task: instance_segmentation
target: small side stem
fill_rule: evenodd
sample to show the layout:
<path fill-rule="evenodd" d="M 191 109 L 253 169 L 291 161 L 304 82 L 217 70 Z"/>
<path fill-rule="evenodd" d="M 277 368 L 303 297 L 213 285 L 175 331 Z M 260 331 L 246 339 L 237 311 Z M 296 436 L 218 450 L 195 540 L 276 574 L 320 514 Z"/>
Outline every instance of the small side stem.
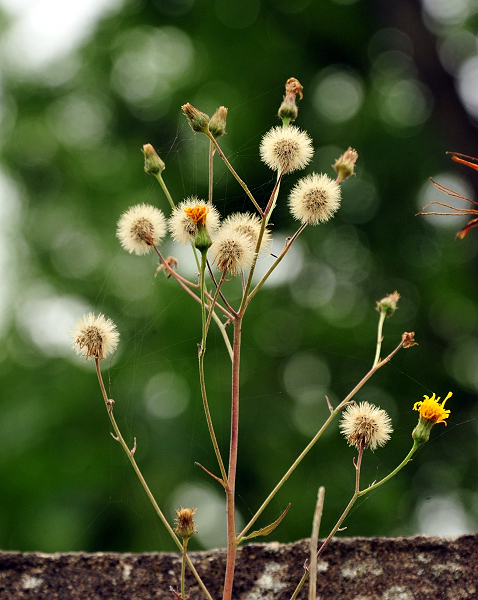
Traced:
<path fill-rule="evenodd" d="M 213 160 L 215 148 L 210 138 L 209 148 L 208 175 L 209 182 L 208 189 L 208 203 L 212 205 L 213 195 Z"/>
<path fill-rule="evenodd" d="M 164 193 L 165 193 L 167 199 L 172 209 L 173 209 L 175 208 L 175 204 L 163 179 L 160 172 L 156 176 L 156 178 L 160 184 Z"/>
<path fill-rule="evenodd" d="M 198 350 L 200 384 L 203 403 L 208 429 L 224 483 L 227 484 L 227 476 L 215 433 L 209 408 L 206 389 L 204 367 L 204 360 L 206 349 L 206 345 L 208 325 L 209 321 L 206 315 L 205 290 L 205 272 L 207 259 L 205 250 L 202 254 L 200 280 L 201 302 L 202 326 L 202 337 L 201 344 Z M 213 305 L 210 310 L 215 310 Z M 217 299 L 217 292 L 215 297 Z"/>
<path fill-rule="evenodd" d="M 378 325 L 377 340 L 377 344 L 375 357 L 373 365 L 374 366 L 379 363 L 380 358 L 381 346 L 383 339 L 383 326 L 386 315 L 385 311 L 380 311 L 380 316 Z"/>
<path fill-rule="evenodd" d="M 214 145 L 218 153 L 221 157 L 232 174 L 241 186 L 249 198 L 250 198 L 260 215 L 263 216 L 263 212 L 252 194 L 243 180 L 239 176 L 226 157 L 217 142 L 209 131 L 207 134 L 210 140 Z"/>
<path fill-rule="evenodd" d="M 183 539 L 182 557 L 181 578 L 181 596 L 183 600 L 186 600 L 185 587 L 185 570 L 187 559 L 187 551 L 188 539 Z"/>
<path fill-rule="evenodd" d="M 237 538 L 239 543 L 249 530 L 285 482 L 322 435 L 322 434 L 339 412 L 343 409 L 346 404 L 352 400 L 355 395 L 374 374 L 379 369 L 389 362 L 402 346 L 404 342 L 403 339 L 398 346 L 384 359 L 371 369 L 338 406 L 335 410 L 332 410 L 330 415 L 318 432 L 301 453 L 269 495 L 255 514 Z"/>
<path fill-rule="evenodd" d="M 295 232 L 293 236 L 288 239 L 286 244 L 280 255 L 277 258 L 272 265 L 253 290 L 249 295 L 246 302 L 250 302 L 255 295 L 266 281 L 278 265 L 282 260 L 290 248 L 292 244 L 295 240 L 305 228 L 307 224 L 302 224 L 299 229 Z"/>
<path fill-rule="evenodd" d="M 355 491 L 347 506 L 328 536 L 324 541 L 317 553 L 317 558 L 321 555 L 332 538 L 338 530 L 358 498 L 375 489 L 387 481 L 396 474 L 410 461 L 420 444 L 414 440 L 412 448 L 403 461 L 388 475 L 379 482 L 371 485 L 360 492 L 360 471 L 363 453 L 364 448 L 360 448 L 356 466 L 356 476 Z M 308 568 L 304 574 L 290 600 L 295 600 L 301 588 L 305 582 L 309 574 Z"/>
<path fill-rule="evenodd" d="M 113 415 L 113 403 L 108 397 L 103 381 L 99 364 L 99 359 L 95 359 L 96 370 L 100 386 L 109 417 L 115 433 L 114 439 L 120 443 L 124 450 L 137 476 L 156 512 L 174 541 L 180 551 L 182 552 L 183 547 L 179 539 L 168 522 L 158 505 L 143 476 L 134 458 L 134 452 L 129 449 L 123 438 Z M 197 571 L 188 556 L 186 556 L 186 561 L 193 574 L 208 600 L 213 600 Z"/>

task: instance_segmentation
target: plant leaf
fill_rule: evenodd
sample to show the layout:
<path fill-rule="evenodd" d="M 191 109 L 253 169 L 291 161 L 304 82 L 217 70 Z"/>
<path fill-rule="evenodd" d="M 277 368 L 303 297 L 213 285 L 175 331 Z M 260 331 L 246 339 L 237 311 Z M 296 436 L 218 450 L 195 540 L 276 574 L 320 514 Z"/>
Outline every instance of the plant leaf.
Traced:
<path fill-rule="evenodd" d="M 243 537 L 240 541 L 250 539 L 259 536 L 266 536 L 270 534 L 281 522 L 287 513 L 291 505 L 290 502 L 283 513 L 273 522 L 267 526 L 258 530 L 253 532 L 247 536 Z"/>

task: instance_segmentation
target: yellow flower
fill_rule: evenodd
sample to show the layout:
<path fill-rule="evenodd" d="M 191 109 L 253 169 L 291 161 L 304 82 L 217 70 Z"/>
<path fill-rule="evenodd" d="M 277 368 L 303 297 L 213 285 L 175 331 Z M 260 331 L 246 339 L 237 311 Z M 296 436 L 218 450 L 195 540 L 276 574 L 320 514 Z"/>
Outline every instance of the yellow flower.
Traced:
<path fill-rule="evenodd" d="M 421 417 L 428 421 L 432 421 L 434 425 L 442 422 L 446 425 L 445 419 L 447 419 L 451 411 L 444 409 L 445 402 L 453 395 L 450 391 L 441 404 L 439 403 L 440 397 L 436 398 L 434 392 L 431 397 L 424 395 L 425 400 L 414 403 L 414 409 L 420 412 Z"/>
<path fill-rule="evenodd" d="M 440 403 L 440 397 L 436 398 L 435 393 L 430 397 L 424 394 L 424 401 L 415 402 L 413 409 L 419 411 L 419 421 L 412 433 L 412 437 L 416 444 L 420 445 L 428 441 L 432 427 L 438 423 L 443 423 L 447 425 L 445 421 L 448 417 L 451 411 L 444 408 L 445 402 L 452 396 L 452 392 L 449 392 L 445 399 Z"/>

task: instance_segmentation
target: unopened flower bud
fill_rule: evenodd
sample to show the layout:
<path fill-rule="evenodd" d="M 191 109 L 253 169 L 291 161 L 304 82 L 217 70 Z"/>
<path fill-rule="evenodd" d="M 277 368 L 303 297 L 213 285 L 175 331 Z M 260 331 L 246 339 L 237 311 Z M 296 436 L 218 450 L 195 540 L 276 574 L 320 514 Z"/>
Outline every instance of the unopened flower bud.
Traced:
<path fill-rule="evenodd" d="M 208 125 L 210 121 L 210 117 L 206 114 L 198 110 L 189 103 L 182 106 L 182 110 L 185 115 L 186 116 L 191 127 L 195 132 L 207 133 L 208 129 Z"/>
<path fill-rule="evenodd" d="M 388 295 L 375 303 L 377 303 L 376 310 L 382 313 L 385 313 L 385 317 L 389 317 L 394 314 L 398 307 L 397 306 L 398 301 L 400 298 L 400 294 L 396 291 L 393 293 Z"/>
<path fill-rule="evenodd" d="M 358 153 L 353 149 L 350 146 L 345 153 L 338 158 L 333 166 L 334 170 L 338 173 L 340 181 L 344 180 L 355 174 L 354 171 L 355 163 L 358 157 Z"/>
<path fill-rule="evenodd" d="M 165 164 L 156 152 L 154 148 L 151 144 L 144 144 L 142 150 L 144 157 L 144 169 L 146 173 L 153 175 L 157 175 L 162 172 L 165 168 Z"/>
<path fill-rule="evenodd" d="M 190 538 L 196 533 L 195 524 L 193 517 L 198 509 L 193 508 L 193 509 L 179 507 L 176 511 L 177 518 L 175 520 L 177 526 L 174 531 L 184 540 L 188 540 Z"/>
<path fill-rule="evenodd" d="M 298 115 L 298 108 L 296 104 L 296 94 L 300 94 L 301 100 L 303 96 L 302 91 L 303 87 L 297 79 L 290 77 L 286 83 L 286 94 L 283 98 L 283 101 L 279 109 L 278 114 L 285 124 L 294 121 Z"/>
<path fill-rule="evenodd" d="M 224 106 L 220 106 L 216 111 L 211 118 L 209 122 L 209 130 L 212 135 L 216 139 L 226 133 L 226 121 L 227 113 L 228 109 Z"/>

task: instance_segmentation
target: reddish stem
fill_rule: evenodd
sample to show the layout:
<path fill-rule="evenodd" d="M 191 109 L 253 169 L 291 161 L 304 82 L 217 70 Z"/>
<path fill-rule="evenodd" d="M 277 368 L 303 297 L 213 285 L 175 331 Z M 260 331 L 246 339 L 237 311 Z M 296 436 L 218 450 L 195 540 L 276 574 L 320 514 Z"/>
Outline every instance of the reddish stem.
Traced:
<path fill-rule="evenodd" d="M 232 596 L 235 562 L 236 546 L 237 548 L 235 528 L 235 487 L 237 462 L 238 444 L 239 408 L 239 382 L 240 360 L 240 352 L 242 325 L 242 318 L 237 318 L 234 322 L 233 357 L 232 372 L 232 397 L 231 420 L 231 433 L 229 463 L 228 478 L 228 485 L 226 489 L 227 511 L 227 557 L 225 578 L 223 596 L 223 600 L 231 600 Z"/>

